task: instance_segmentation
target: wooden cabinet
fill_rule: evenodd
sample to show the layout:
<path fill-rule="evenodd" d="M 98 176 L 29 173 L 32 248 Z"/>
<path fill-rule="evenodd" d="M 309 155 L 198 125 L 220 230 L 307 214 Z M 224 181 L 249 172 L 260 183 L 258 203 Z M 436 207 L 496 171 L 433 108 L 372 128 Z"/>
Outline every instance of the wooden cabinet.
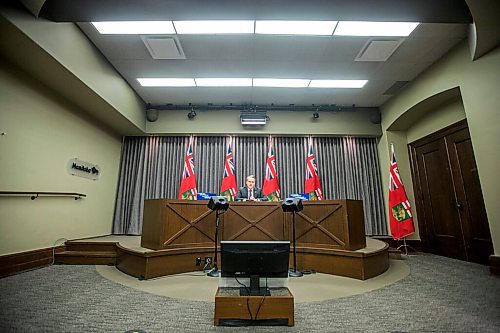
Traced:
<path fill-rule="evenodd" d="M 225 322 L 237 320 L 244 324 L 245 321 L 274 321 L 275 323 L 282 323 L 288 326 L 294 326 L 294 298 L 288 288 L 270 288 L 271 296 L 239 296 L 239 288 L 218 288 L 215 298 L 214 325 L 224 325 Z"/>

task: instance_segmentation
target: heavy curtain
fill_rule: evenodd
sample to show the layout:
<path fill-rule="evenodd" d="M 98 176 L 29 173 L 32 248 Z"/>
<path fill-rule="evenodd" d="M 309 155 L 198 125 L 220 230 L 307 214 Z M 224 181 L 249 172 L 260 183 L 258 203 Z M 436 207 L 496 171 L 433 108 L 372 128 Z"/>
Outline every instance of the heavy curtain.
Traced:
<path fill-rule="evenodd" d="M 142 230 L 143 203 L 145 199 L 164 198 L 177 198 L 181 179 L 185 154 L 190 137 L 153 136 L 151 137 L 126 137 L 123 144 L 113 226 L 113 234 L 140 235 Z M 387 235 L 379 162 L 376 138 L 340 137 L 313 137 L 314 152 L 324 193 L 325 200 L 345 199 L 363 199 L 366 235 Z M 222 179 L 226 145 L 231 138 L 236 170 L 236 175 L 239 186 L 243 186 L 247 175 L 256 175 L 257 186 L 261 187 L 263 182 L 269 137 L 230 136 L 194 136 L 194 160 L 198 191 L 218 194 Z M 275 146 L 276 164 L 282 199 L 292 193 L 303 193 L 306 168 L 308 137 L 273 137 Z"/>

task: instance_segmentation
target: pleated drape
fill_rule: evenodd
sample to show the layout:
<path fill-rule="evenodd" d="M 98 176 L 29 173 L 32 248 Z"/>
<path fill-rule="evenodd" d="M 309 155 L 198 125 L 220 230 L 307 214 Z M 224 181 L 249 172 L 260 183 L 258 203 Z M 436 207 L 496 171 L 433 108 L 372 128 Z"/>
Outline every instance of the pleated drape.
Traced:
<path fill-rule="evenodd" d="M 162 198 L 177 198 L 189 137 L 129 137 L 125 138 L 123 145 L 113 227 L 113 233 L 139 235 L 142 230 L 143 203 L 145 199 Z M 340 137 L 313 137 L 314 152 L 323 189 L 325 200 L 344 199 L 363 199 L 366 235 L 387 235 L 377 144 L 376 138 Z M 231 138 L 238 186 L 243 186 L 248 175 L 256 175 L 257 186 L 261 187 L 264 179 L 268 142 L 268 137 L 230 136 L 194 136 L 193 141 L 193 150 L 198 192 L 219 193 L 222 179 L 226 146 Z M 283 199 L 291 193 L 303 193 L 304 187 L 308 141 L 308 137 L 274 137 L 277 173 Z"/>

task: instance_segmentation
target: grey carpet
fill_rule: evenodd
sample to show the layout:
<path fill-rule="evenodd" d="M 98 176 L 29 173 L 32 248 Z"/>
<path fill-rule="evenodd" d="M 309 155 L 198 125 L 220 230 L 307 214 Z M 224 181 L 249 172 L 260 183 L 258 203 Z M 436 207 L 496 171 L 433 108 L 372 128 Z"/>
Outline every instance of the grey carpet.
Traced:
<path fill-rule="evenodd" d="M 419 332 L 500 332 L 500 279 L 489 274 L 488 267 L 432 255 L 411 256 L 406 261 L 412 270 L 408 277 L 387 287 L 363 294 L 339 299 L 310 303 L 296 304 L 295 315 L 295 327 L 247 327 L 241 328 L 213 326 L 213 302 L 202 302 L 179 300 L 146 293 L 132 288 L 127 288 L 101 277 L 96 271 L 94 266 L 53 266 L 0 279 L 0 327 L 3 332 L 125 332 L 132 329 L 140 329 L 146 332 L 202 332 L 207 331 L 232 332 Z"/>

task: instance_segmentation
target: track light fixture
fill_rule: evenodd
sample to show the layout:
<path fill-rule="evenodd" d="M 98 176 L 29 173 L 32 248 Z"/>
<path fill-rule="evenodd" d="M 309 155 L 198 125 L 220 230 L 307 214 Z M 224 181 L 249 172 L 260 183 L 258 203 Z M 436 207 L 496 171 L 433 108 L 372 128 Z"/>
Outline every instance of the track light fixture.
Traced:
<path fill-rule="evenodd" d="M 320 118 L 319 117 L 319 114 L 316 110 L 313 114 L 313 118 L 316 119 Z"/>
<path fill-rule="evenodd" d="M 191 110 L 187 115 L 187 117 L 191 120 L 195 118 L 197 114 L 196 113 L 192 108 Z"/>
<path fill-rule="evenodd" d="M 283 111 L 311 112 L 311 114 L 315 112 L 342 112 L 350 112 L 362 110 L 369 111 L 379 111 L 379 109 L 375 107 L 360 107 L 355 104 L 343 105 L 332 104 L 312 105 L 303 105 L 287 104 L 278 105 L 274 104 L 266 105 L 242 104 L 235 104 L 231 103 L 227 104 L 215 104 L 211 103 L 194 105 L 190 104 L 148 104 L 147 109 L 183 111 L 187 111 L 187 112 L 195 110 L 202 111 L 226 111 L 233 110 L 242 112 Z"/>

